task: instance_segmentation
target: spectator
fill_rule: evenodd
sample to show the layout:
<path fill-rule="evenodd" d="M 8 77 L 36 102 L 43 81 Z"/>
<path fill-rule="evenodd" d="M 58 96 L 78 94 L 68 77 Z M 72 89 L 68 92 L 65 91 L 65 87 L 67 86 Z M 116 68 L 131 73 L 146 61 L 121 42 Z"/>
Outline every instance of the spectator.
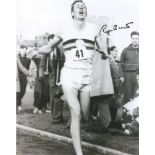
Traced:
<path fill-rule="evenodd" d="M 124 130 L 124 131 L 127 135 L 131 135 L 136 136 L 139 134 L 139 96 L 136 97 L 132 100 L 124 105 L 123 108 L 123 117 L 122 126 Z"/>
<path fill-rule="evenodd" d="M 40 57 L 36 57 L 32 59 L 34 62 L 36 66 L 37 72 L 35 79 L 34 90 L 34 108 L 33 113 L 35 114 L 37 113 L 42 114 L 42 82 L 39 78 L 39 72 L 40 74 L 39 69 L 39 67 L 41 58 L 41 54 Z"/>
<path fill-rule="evenodd" d="M 61 96 L 63 95 L 62 88 L 56 84 L 60 81 L 59 75 L 60 77 L 60 69 L 62 68 L 63 62 L 65 60 L 61 60 L 60 57 L 60 51 L 61 49 L 59 45 L 58 47 L 49 54 L 43 54 L 43 56 L 40 63 L 40 69 L 39 67 L 40 73 L 40 79 L 42 79 L 42 99 L 43 107 L 46 108 L 46 105 L 48 101 L 47 99 L 49 98 L 49 100 L 51 107 L 51 112 L 53 120 L 53 123 L 59 123 L 63 122 L 63 100 L 61 100 Z M 54 34 L 52 34 L 48 36 L 48 42 L 49 42 L 54 38 Z"/>
<path fill-rule="evenodd" d="M 111 75 L 110 66 L 109 60 L 107 56 L 108 55 L 107 50 L 107 46 L 108 46 L 105 40 L 107 40 L 107 37 L 103 38 L 99 36 L 97 39 L 98 39 L 98 43 L 100 43 L 100 45 L 102 45 L 99 49 L 97 43 L 96 45 L 97 49 L 95 52 L 93 60 L 93 64 L 92 85 L 92 89 L 90 94 L 92 99 L 91 101 L 95 103 L 97 106 L 98 111 L 99 115 L 100 123 L 101 123 L 99 131 L 107 132 L 108 130 L 108 126 L 109 126 L 111 121 L 111 117 L 109 105 L 109 100 L 114 92 L 112 79 Z M 97 128 L 96 131 L 98 130 Z M 96 108 L 95 109 L 96 111 Z"/>
<path fill-rule="evenodd" d="M 120 64 L 118 62 L 118 56 L 117 58 L 118 51 L 116 46 L 113 46 L 109 48 L 109 53 L 110 65 L 112 78 L 113 82 L 114 90 L 114 94 L 111 98 L 110 103 L 111 122 L 109 127 L 115 128 L 122 129 L 121 125 L 122 115 L 122 97 L 120 93 L 119 95 L 120 87 L 121 89 L 120 72 Z M 119 104 L 118 101 L 118 97 L 121 98 Z"/>
<path fill-rule="evenodd" d="M 16 95 L 17 95 L 17 102 L 16 100 L 17 106 L 17 111 L 20 112 L 22 110 L 21 105 L 21 101 L 25 93 L 27 84 L 27 77 L 30 77 L 31 76 L 31 72 L 29 70 L 31 60 L 28 58 L 27 57 L 26 53 L 28 48 L 26 47 L 28 46 L 22 45 L 20 47 L 19 54 L 17 56 L 17 67 L 19 82 L 20 87 L 20 91 L 18 91 Z"/>
<path fill-rule="evenodd" d="M 134 30 L 131 34 L 131 42 L 132 42 L 129 46 L 124 49 L 121 55 L 120 64 L 121 62 L 121 75 L 120 79 L 123 83 L 124 81 L 124 97 L 123 102 L 124 104 L 128 102 L 132 99 L 133 99 L 136 92 L 138 88 L 138 84 L 137 80 L 139 76 L 139 33 L 135 31 Z"/>
<path fill-rule="evenodd" d="M 17 102 L 18 99 L 18 94 L 20 92 L 20 82 L 19 82 L 19 75 L 18 75 L 19 73 L 18 73 L 18 68 L 16 69 L 16 102 Z M 18 106 L 16 105 L 16 112 L 18 113 Z M 19 108 L 19 110 L 21 110 L 21 108 Z M 16 103 L 17 104 L 17 103 Z"/>

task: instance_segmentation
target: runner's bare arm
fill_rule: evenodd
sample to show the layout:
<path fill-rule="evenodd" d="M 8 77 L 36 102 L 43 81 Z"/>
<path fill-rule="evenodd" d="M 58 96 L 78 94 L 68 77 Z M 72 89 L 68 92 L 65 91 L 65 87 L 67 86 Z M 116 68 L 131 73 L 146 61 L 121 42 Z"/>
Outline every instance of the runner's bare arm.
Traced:
<path fill-rule="evenodd" d="M 62 38 L 58 36 L 55 35 L 54 39 L 50 40 L 51 41 L 47 43 L 49 44 L 43 46 L 39 48 L 30 49 L 27 54 L 27 57 L 31 59 L 34 58 L 39 57 L 37 56 L 41 57 L 38 55 L 43 54 L 48 54 L 52 52 L 53 50 L 51 49 L 54 49 L 61 41 L 62 43 Z"/>
<path fill-rule="evenodd" d="M 38 53 L 43 54 L 47 54 L 51 53 L 52 50 L 50 49 L 53 49 L 63 40 L 59 37 L 54 37 L 54 39 L 49 42 L 48 45 L 46 45 L 38 49 Z"/>

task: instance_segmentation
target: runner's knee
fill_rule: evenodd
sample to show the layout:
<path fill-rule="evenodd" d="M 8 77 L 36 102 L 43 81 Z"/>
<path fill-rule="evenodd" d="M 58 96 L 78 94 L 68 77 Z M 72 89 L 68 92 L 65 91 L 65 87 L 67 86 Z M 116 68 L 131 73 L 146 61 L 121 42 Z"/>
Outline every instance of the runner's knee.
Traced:
<path fill-rule="evenodd" d="M 81 117 L 81 114 L 80 109 L 71 109 L 71 113 L 72 119 L 79 119 L 80 121 Z"/>

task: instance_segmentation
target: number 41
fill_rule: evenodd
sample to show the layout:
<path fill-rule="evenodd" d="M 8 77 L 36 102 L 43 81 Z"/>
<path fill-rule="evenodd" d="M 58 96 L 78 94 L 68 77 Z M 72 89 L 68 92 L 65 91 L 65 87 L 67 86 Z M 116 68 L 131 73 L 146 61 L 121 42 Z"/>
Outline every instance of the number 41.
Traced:
<path fill-rule="evenodd" d="M 76 57 L 81 58 L 79 57 L 83 57 L 83 51 L 81 50 L 76 50 Z"/>

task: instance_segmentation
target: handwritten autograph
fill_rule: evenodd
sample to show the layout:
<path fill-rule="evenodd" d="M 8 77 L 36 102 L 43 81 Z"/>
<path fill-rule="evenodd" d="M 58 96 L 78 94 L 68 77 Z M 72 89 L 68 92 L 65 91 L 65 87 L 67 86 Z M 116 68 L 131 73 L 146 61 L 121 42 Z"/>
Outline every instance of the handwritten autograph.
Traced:
<path fill-rule="evenodd" d="M 118 26 L 117 24 L 113 26 L 113 29 L 111 29 L 107 30 L 107 25 L 106 24 L 102 26 L 99 32 L 100 35 L 102 31 L 103 32 L 107 34 L 108 35 L 110 35 L 111 32 L 114 31 L 121 29 L 126 29 L 130 28 L 130 25 L 134 23 L 132 22 L 128 22 L 130 23 L 126 23 L 125 26 Z"/>

